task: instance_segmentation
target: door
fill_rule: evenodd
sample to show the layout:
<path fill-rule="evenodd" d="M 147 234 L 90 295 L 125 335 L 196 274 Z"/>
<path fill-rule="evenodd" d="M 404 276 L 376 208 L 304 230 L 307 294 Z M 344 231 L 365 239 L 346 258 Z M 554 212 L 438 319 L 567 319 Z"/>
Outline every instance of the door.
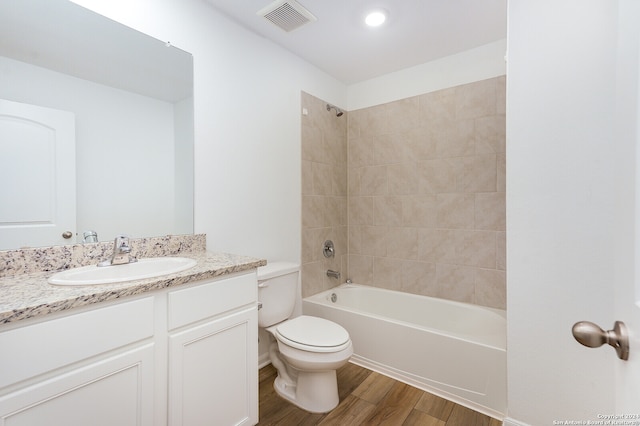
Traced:
<path fill-rule="evenodd" d="M 507 93 L 507 212 L 508 417 L 504 425 L 596 424 L 607 415 L 640 414 L 640 310 L 636 305 L 640 295 L 636 281 L 640 279 L 640 205 L 640 187 L 638 149 L 639 12 L 637 0 L 602 1 L 598 0 L 509 1 Z M 609 331 L 616 320 L 625 322 L 631 336 L 629 361 L 620 360 L 609 345 L 593 349 L 580 346 L 571 335 L 571 326 L 578 321 L 591 321 Z"/>
<path fill-rule="evenodd" d="M 616 414 L 631 416 L 623 419 L 634 424 L 640 424 L 640 261 L 638 257 L 640 253 L 640 25 L 640 2 L 632 0 L 620 0 L 619 5 L 618 67 L 617 102 L 617 141 L 624 153 L 629 156 L 632 164 L 628 169 L 636 172 L 622 175 L 619 185 L 627 193 L 622 193 L 620 199 L 627 200 L 623 205 L 628 213 L 619 223 L 618 231 L 620 243 L 618 257 L 621 263 L 616 269 L 621 272 L 614 277 L 615 292 L 614 303 L 614 318 L 626 323 L 630 336 L 630 349 L 629 360 L 625 362 L 614 361 L 616 366 Z"/>
<path fill-rule="evenodd" d="M 63 244 L 75 241 L 76 206 L 75 201 L 75 121 L 73 113 L 0 99 L 0 249 L 9 249 Z"/>

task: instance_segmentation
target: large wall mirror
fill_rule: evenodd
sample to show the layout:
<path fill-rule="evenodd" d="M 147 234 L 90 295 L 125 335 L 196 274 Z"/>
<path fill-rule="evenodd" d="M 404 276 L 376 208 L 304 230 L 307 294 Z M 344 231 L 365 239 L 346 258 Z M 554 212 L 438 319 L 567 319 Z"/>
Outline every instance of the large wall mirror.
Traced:
<path fill-rule="evenodd" d="M 193 62 L 190 54 L 111 20 L 66 0 L 3 0 L 0 4 L 0 250 L 83 242 L 85 232 L 94 230 L 100 242 L 112 240 L 118 233 L 138 237 L 193 233 Z"/>

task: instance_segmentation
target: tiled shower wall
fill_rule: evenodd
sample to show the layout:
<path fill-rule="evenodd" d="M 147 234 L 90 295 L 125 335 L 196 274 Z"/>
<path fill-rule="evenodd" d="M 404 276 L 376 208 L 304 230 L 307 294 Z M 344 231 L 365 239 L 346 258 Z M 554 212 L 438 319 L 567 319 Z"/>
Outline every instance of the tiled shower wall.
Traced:
<path fill-rule="evenodd" d="M 339 156 L 341 142 L 324 140 L 335 136 L 341 141 L 341 124 L 335 124 L 335 114 L 328 120 L 313 119 L 311 115 L 303 117 L 303 297 L 338 284 L 323 278 L 326 263 L 319 259 L 323 235 L 333 232 L 340 244 L 339 255 L 344 253 L 343 244 L 348 244 L 348 263 L 343 256 L 336 267 L 342 268 L 343 276 L 357 283 L 501 308 L 505 308 L 505 77 L 499 77 L 359 110 L 348 112 L 348 190 L 347 207 L 343 209 L 340 189 L 346 177 L 336 174 L 329 190 L 325 178 L 327 173 L 334 173 L 342 163 Z M 318 108 L 326 105 L 310 96 L 306 101 Z M 327 225 L 342 222 L 345 214 L 349 236 L 343 236 L 344 225 Z M 332 199 L 336 207 L 321 205 Z M 303 107 L 308 96 L 303 94 Z M 325 214 L 340 216 L 328 218 Z"/>
<path fill-rule="evenodd" d="M 327 111 L 325 102 L 303 92 L 301 102 L 303 110 L 302 121 L 302 245 L 301 249 L 302 265 L 302 295 L 305 297 L 336 286 L 346 280 L 347 244 L 347 112 L 337 118 L 335 110 Z M 333 240 L 335 248 L 335 257 L 326 259 L 322 253 L 324 240 Z M 328 269 L 339 271 L 341 275 L 340 280 L 325 276 Z"/>

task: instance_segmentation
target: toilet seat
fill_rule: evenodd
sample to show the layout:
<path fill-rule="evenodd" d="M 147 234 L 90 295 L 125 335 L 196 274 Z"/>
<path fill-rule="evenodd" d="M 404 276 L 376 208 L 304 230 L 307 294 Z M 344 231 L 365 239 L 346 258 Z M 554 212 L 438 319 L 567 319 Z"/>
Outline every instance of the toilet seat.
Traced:
<path fill-rule="evenodd" d="M 275 337 L 282 343 L 294 348 L 311 352 L 338 352 L 349 347 L 351 343 L 348 332 L 340 325 L 328 320 L 321 318 L 303 315 L 284 322 L 275 327 Z"/>

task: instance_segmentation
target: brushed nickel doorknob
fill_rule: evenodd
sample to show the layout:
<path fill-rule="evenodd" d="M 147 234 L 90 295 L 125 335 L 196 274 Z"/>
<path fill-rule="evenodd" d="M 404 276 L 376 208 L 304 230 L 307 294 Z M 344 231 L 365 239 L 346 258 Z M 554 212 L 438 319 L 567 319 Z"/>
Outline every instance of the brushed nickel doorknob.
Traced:
<path fill-rule="evenodd" d="M 620 321 L 616 321 L 613 330 L 605 331 L 597 325 L 591 322 L 585 321 L 579 321 L 572 328 L 572 333 L 575 339 L 583 345 L 592 348 L 599 347 L 607 343 L 615 349 L 619 358 L 623 360 L 628 360 L 629 352 L 629 344 L 627 328 L 624 323 Z"/>
<path fill-rule="evenodd" d="M 62 233 L 62 237 L 65 239 L 70 239 L 73 235 L 74 234 L 70 231 L 66 231 Z"/>

